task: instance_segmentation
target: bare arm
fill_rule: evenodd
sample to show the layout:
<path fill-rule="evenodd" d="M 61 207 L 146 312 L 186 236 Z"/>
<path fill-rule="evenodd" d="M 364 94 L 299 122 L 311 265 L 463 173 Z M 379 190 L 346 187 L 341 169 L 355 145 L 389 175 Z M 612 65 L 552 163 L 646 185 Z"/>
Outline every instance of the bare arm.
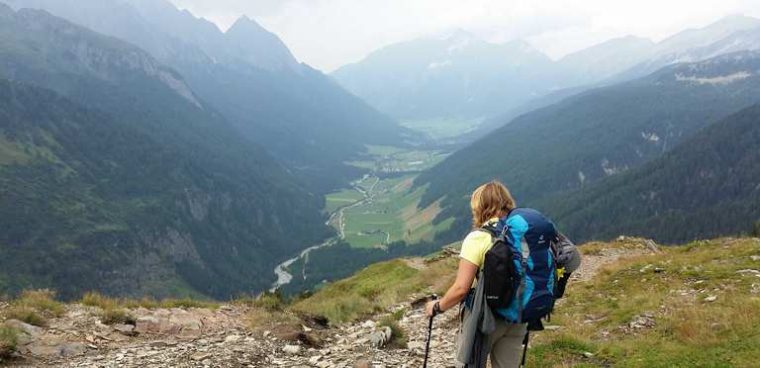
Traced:
<path fill-rule="evenodd" d="M 459 266 L 456 279 L 454 283 L 448 290 L 442 299 L 438 301 L 441 311 L 445 311 L 455 306 L 465 298 L 471 287 L 479 268 L 478 266 L 464 259 L 460 259 Z M 426 310 L 428 316 L 432 315 L 432 312 L 435 301 L 428 303 Z"/>

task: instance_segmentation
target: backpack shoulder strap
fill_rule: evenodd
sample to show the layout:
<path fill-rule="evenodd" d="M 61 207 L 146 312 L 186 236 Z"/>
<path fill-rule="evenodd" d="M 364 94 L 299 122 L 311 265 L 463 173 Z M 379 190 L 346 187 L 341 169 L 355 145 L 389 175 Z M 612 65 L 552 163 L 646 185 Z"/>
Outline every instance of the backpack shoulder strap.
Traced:
<path fill-rule="evenodd" d="M 499 235 L 496 228 L 493 226 L 485 225 L 475 230 L 478 231 L 483 232 L 489 234 L 492 238 L 496 238 Z"/>

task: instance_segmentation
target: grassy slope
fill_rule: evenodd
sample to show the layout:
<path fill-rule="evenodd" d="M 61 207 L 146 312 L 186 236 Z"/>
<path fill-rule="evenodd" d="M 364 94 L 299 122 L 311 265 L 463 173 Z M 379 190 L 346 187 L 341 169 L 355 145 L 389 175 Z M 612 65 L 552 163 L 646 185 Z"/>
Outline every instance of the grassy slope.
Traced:
<path fill-rule="evenodd" d="M 422 270 L 412 267 L 405 260 L 394 260 L 375 264 L 359 272 L 351 277 L 331 284 L 325 287 L 312 296 L 297 302 L 292 307 L 294 311 L 326 316 L 333 323 L 351 322 L 384 310 L 393 305 L 407 300 L 411 295 L 428 289 L 432 286 L 442 286 L 447 281 L 452 281 L 452 271 L 456 266 L 456 260 L 448 259 L 444 261 L 431 263 L 427 268 Z M 431 285 L 429 280 L 439 280 L 436 285 Z"/>
<path fill-rule="evenodd" d="M 683 246 L 667 248 L 660 254 L 626 258 L 603 268 L 591 281 L 571 284 L 566 300 L 561 301 L 551 323 L 562 327 L 557 330 L 538 333 L 530 348 L 529 365 L 533 367 L 749 367 L 760 357 L 760 276 L 746 270 L 760 270 L 760 239 L 743 238 L 697 242 Z M 376 264 L 347 279 L 328 285 L 312 296 L 293 305 L 293 310 L 325 315 L 333 322 L 355 321 L 409 299 L 413 293 L 434 291 L 441 293 L 454 277 L 456 257 L 428 263 L 426 269 L 421 270 L 411 267 L 408 261 L 397 260 Z M 641 315 L 649 315 L 655 321 L 652 327 L 637 329 L 630 328 L 629 323 Z M 595 254 L 601 249 L 620 247 L 622 243 L 597 243 L 582 247 L 584 253 Z M 714 302 L 707 301 L 710 296 L 718 297 Z"/>
<path fill-rule="evenodd" d="M 660 253 L 625 258 L 605 266 L 589 281 L 571 283 L 567 298 L 560 302 L 551 322 L 560 329 L 537 333 L 531 344 L 528 366 L 536 367 L 753 367 L 760 356 L 760 278 L 760 239 L 742 238 L 695 242 L 683 246 L 666 248 Z M 443 257 L 427 260 L 396 260 L 375 264 L 349 278 L 328 285 L 313 295 L 287 307 L 271 295 L 252 301 L 241 301 L 254 307 L 250 317 L 254 326 L 265 321 L 267 328 L 278 325 L 292 324 L 300 328 L 299 313 L 327 316 L 332 324 L 359 321 L 423 293 L 436 292 L 440 294 L 453 280 L 457 257 Z M 217 304 L 192 301 L 156 302 L 111 300 L 91 293 L 81 303 L 107 309 L 112 308 L 192 306 L 214 308 Z M 29 308 L 41 314 L 57 314 L 61 307 L 45 292 L 30 292 L 10 306 Z M 611 249 L 639 245 L 628 242 L 588 244 L 580 248 L 586 255 L 598 255 Z M 9 345 L 15 340 L 13 331 L 1 330 L 0 350 L 4 342 Z M 642 315 L 654 322 L 638 329 L 629 325 Z"/>
<path fill-rule="evenodd" d="M 568 297 L 558 309 L 553 322 L 563 327 L 556 331 L 541 333 L 531 354 L 532 367 L 553 367 L 574 364 L 589 366 L 644 367 L 752 367 L 760 354 L 760 278 L 749 272 L 741 273 L 737 271 L 760 268 L 760 263 L 751 258 L 760 256 L 760 239 L 724 239 L 689 244 L 685 246 L 668 248 L 660 255 L 650 255 L 625 260 L 603 269 L 591 282 L 571 286 Z M 649 313 L 655 322 L 652 328 L 632 329 L 627 326 L 634 318 Z M 595 355 L 590 359 L 583 356 L 583 352 L 590 352 Z M 710 303 L 710 296 L 718 298 Z M 664 269 L 659 273 L 654 272 L 658 268 Z"/>

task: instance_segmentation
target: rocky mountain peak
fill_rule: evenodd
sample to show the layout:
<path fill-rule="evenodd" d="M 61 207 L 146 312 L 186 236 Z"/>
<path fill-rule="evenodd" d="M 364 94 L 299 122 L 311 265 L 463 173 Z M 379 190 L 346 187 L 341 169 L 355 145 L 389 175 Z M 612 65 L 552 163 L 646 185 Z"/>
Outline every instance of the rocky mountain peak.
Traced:
<path fill-rule="evenodd" d="M 239 18 L 225 34 L 225 37 L 239 56 L 245 61 L 257 67 L 268 70 L 275 71 L 289 70 L 290 71 L 296 71 L 299 65 L 295 58 L 287 47 L 279 37 L 264 28 L 254 20 L 244 15 Z"/>
<path fill-rule="evenodd" d="M 657 48 L 659 53 L 668 54 L 682 52 L 692 48 L 706 46 L 727 37 L 736 32 L 749 29 L 760 27 L 760 19 L 741 15 L 731 15 L 723 18 L 702 28 L 687 29 L 672 36 L 658 43 Z"/>
<path fill-rule="evenodd" d="M 260 24 L 246 15 L 241 15 L 235 22 L 228 30 L 227 33 L 246 32 L 269 32 L 263 28 Z"/>
<path fill-rule="evenodd" d="M 4 16 L 3 17 L 13 14 L 13 9 L 9 6 L 1 2 L 0 3 L 0 16 Z"/>
<path fill-rule="evenodd" d="M 54 64 L 50 62 L 48 67 L 80 75 L 91 75 L 110 82 L 117 82 L 127 73 L 139 72 L 150 78 L 154 78 L 197 107 L 202 107 L 194 93 L 178 73 L 161 64 L 146 52 L 123 41 L 102 35 L 41 10 L 24 8 L 15 12 L 11 10 L 8 17 L 11 20 L 0 28 L 7 30 L 9 39 L 24 39 L 23 44 L 31 49 L 45 49 L 49 59 L 59 55 L 61 63 Z M 22 34 L 36 35 L 31 37 Z"/>

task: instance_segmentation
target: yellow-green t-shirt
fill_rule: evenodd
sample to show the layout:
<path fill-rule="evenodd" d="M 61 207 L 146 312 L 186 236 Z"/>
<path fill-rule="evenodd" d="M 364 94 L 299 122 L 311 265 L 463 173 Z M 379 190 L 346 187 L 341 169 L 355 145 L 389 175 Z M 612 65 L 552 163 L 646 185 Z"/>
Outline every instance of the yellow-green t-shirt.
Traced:
<path fill-rule="evenodd" d="M 484 231 L 476 230 L 468 234 L 464 240 L 461 248 L 460 257 L 474 264 L 480 268 L 483 264 L 485 255 L 492 245 L 492 238 L 490 234 Z M 486 223 L 497 222 L 499 218 L 493 218 Z"/>

